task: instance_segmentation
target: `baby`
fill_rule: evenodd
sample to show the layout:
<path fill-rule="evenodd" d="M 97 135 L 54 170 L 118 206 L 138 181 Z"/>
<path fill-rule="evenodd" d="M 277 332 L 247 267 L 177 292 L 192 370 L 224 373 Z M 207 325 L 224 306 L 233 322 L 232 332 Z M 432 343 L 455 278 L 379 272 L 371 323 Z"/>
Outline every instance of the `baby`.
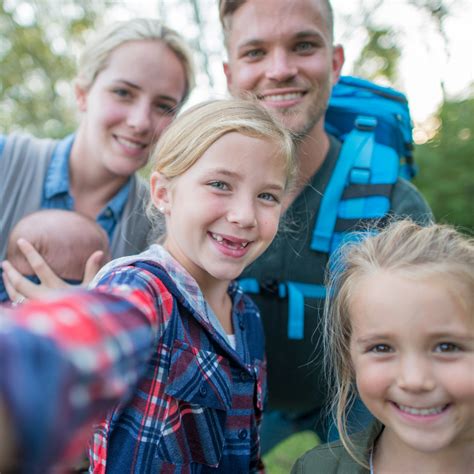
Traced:
<path fill-rule="evenodd" d="M 91 254 L 99 250 L 104 254 L 103 263 L 109 260 L 110 256 L 108 236 L 101 226 L 91 219 L 76 212 L 57 209 L 44 209 L 28 215 L 19 221 L 13 229 L 9 237 L 7 249 L 7 260 L 22 274 L 35 283 L 39 283 L 39 280 L 17 243 L 20 238 L 28 240 L 44 258 L 46 262 L 59 277 L 71 284 L 78 284 L 82 282 L 86 263 Z M 0 302 L 5 302 L 10 300 L 4 286 L 3 278 L 0 278 Z"/>

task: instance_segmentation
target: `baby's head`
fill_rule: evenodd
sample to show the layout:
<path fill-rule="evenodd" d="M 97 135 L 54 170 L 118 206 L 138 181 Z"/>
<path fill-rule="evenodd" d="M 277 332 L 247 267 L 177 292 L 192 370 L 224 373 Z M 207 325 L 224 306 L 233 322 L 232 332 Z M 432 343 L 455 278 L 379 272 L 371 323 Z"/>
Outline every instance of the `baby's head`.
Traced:
<path fill-rule="evenodd" d="M 110 259 L 109 243 L 107 235 L 100 225 L 88 217 L 76 212 L 56 209 L 45 209 L 30 214 L 21 219 L 14 227 L 9 237 L 7 251 L 7 259 L 19 272 L 26 276 L 34 275 L 34 271 L 17 245 L 18 239 L 23 238 L 29 241 L 42 256 L 54 272 L 63 279 L 74 282 L 82 281 L 86 262 L 93 252 L 100 250 L 104 252 L 103 262 Z"/>
<path fill-rule="evenodd" d="M 379 234 L 345 246 L 337 257 L 337 263 L 329 281 L 328 291 L 333 297 L 325 302 L 325 346 L 330 376 L 334 384 L 333 405 L 341 438 L 350 453 L 351 443 L 347 435 L 345 414 L 357 393 L 373 415 L 407 445 L 424 452 L 434 452 L 456 443 L 460 436 L 474 436 L 465 425 L 474 424 L 474 384 L 471 379 L 474 359 L 474 242 L 451 227 L 437 224 L 422 227 L 408 220 L 391 223 Z M 454 426 L 456 417 L 465 421 Z"/>

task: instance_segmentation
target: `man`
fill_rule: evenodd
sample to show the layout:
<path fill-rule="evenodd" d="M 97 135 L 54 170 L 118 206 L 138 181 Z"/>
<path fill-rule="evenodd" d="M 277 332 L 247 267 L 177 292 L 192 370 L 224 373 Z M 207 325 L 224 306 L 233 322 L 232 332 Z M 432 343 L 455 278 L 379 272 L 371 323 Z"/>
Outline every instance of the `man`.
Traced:
<path fill-rule="evenodd" d="M 322 441 L 327 439 L 329 425 L 325 412 L 328 396 L 328 386 L 321 367 L 323 356 L 317 330 L 323 302 L 315 298 L 305 298 L 304 339 L 288 339 L 288 299 L 283 295 L 278 295 L 278 284 L 287 281 L 322 284 L 328 256 L 310 249 L 310 242 L 321 199 L 339 156 L 341 143 L 324 131 L 324 115 L 333 85 L 338 81 L 344 61 L 343 46 L 333 44 L 333 16 L 331 6 L 327 0 L 220 0 L 219 5 L 229 62 L 223 65 L 231 95 L 255 98 L 264 106 L 272 110 L 297 137 L 298 147 L 299 176 L 294 190 L 287 203 L 287 209 L 281 231 L 267 252 L 245 272 L 244 277 L 253 277 L 259 281 L 261 290 L 254 298 L 262 313 L 265 329 L 269 376 L 269 411 L 264 419 L 262 431 L 262 445 L 264 452 L 291 434 L 304 429 L 314 429 Z M 400 178 L 393 187 L 391 198 L 391 213 L 410 217 L 421 222 L 431 219 L 429 207 L 415 188 Z"/>

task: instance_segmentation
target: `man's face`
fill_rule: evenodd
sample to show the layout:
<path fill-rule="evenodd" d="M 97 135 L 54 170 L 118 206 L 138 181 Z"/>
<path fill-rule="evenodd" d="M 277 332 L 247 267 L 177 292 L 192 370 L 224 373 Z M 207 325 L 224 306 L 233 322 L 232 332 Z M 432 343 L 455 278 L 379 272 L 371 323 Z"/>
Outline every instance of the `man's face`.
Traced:
<path fill-rule="evenodd" d="M 235 96 L 255 95 L 261 104 L 275 112 L 287 128 L 301 136 L 305 136 L 316 127 L 323 131 L 323 120 L 332 86 L 338 80 L 343 61 L 343 51 L 341 47 L 333 47 L 331 33 L 327 23 L 327 14 L 325 6 L 318 0 L 249 0 L 232 15 L 228 35 L 228 49 L 229 61 L 224 67 L 230 92 Z"/>

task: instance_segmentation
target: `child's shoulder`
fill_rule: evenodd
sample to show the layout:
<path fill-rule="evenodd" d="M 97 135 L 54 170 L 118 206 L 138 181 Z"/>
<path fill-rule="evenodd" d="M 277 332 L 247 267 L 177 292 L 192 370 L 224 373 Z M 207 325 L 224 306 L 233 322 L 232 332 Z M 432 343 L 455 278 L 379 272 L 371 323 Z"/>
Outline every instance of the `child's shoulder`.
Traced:
<path fill-rule="evenodd" d="M 292 469 L 291 474 L 336 474 L 366 472 L 350 456 L 340 441 L 320 445 L 312 449 L 299 458 Z"/>
<path fill-rule="evenodd" d="M 345 448 L 340 440 L 320 445 L 312 449 L 299 458 L 292 469 L 291 474 L 368 474 L 369 470 L 357 463 L 350 455 Z M 366 459 L 366 454 L 381 431 L 383 426 L 376 421 L 365 430 L 352 436 L 351 439 L 355 445 L 357 454 Z"/>

